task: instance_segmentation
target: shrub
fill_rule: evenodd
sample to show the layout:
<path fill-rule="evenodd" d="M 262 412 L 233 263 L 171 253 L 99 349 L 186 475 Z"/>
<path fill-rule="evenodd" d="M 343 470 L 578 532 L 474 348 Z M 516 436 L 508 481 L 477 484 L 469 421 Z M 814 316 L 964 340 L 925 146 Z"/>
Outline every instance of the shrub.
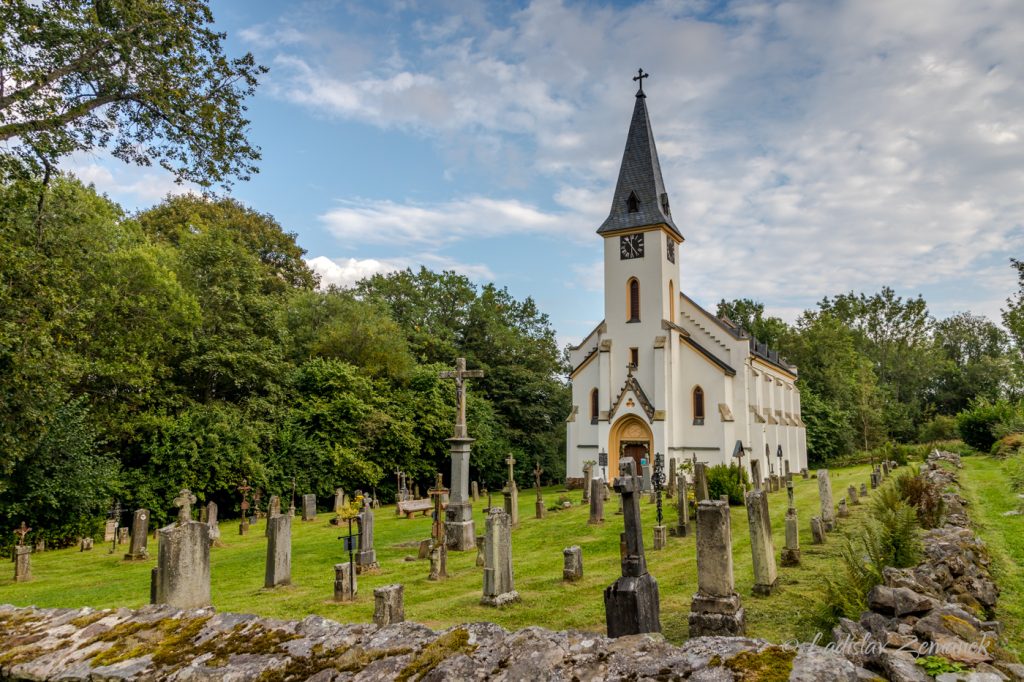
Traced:
<path fill-rule="evenodd" d="M 997 457 L 1004 458 L 1014 456 L 1024 451 L 1024 433 L 1012 433 L 1001 438 L 994 443 L 991 450 L 991 454 Z"/>
<path fill-rule="evenodd" d="M 932 419 L 921 426 L 918 435 L 918 442 L 923 443 L 933 443 L 939 441 L 947 441 L 957 438 L 957 421 L 955 417 L 943 415 L 936 415 Z"/>
<path fill-rule="evenodd" d="M 917 518 L 923 528 L 936 528 L 941 525 L 945 516 L 945 504 L 940 486 L 929 481 L 921 475 L 919 469 L 915 468 L 900 470 L 893 478 L 894 487 L 902 498 L 916 510 Z"/>
<path fill-rule="evenodd" d="M 1003 467 L 1011 486 L 1014 490 L 1019 492 L 1024 491 L 1024 453 L 1020 453 L 1008 458 Z"/>
<path fill-rule="evenodd" d="M 750 483 L 745 470 L 731 465 L 721 464 L 706 468 L 709 494 L 710 498 L 714 500 L 718 499 L 723 495 L 728 495 L 730 505 L 743 505 L 743 485 Z"/>
<path fill-rule="evenodd" d="M 901 494 L 895 479 L 880 488 L 877 494 L 872 497 L 870 510 L 872 519 L 879 527 L 881 533 L 879 549 L 881 553 L 879 558 L 887 566 L 902 568 L 915 565 L 920 559 L 922 547 L 918 532 L 919 524 L 916 509 Z"/>
<path fill-rule="evenodd" d="M 983 452 L 989 452 L 997 439 L 996 430 L 1000 423 L 1012 423 L 1016 418 L 1017 409 L 1011 404 L 1005 401 L 999 401 L 995 403 L 980 400 L 973 403 L 971 407 L 957 415 L 957 428 L 962 440 L 973 448 Z"/>

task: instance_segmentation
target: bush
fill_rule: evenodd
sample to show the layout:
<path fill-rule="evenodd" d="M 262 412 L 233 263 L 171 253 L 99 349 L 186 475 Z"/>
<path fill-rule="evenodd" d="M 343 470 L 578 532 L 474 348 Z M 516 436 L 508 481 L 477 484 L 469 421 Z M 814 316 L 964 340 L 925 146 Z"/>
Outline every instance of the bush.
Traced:
<path fill-rule="evenodd" d="M 970 408 L 961 412 L 957 417 L 957 426 L 961 439 L 966 443 L 977 450 L 988 453 L 998 438 L 996 430 L 1001 423 L 1011 423 L 1018 418 L 1018 408 L 1005 401 L 999 401 L 995 403 L 980 400 L 973 403 Z"/>
<path fill-rule="evenodd" d="M 991 450 L 991 454 L 996 457 L 1003 458 L 1014 456 L 1021 453 L 1024 448 L 1024 433 L 1012 433 L 1001 438 L 994 443 Z"/>
<path fill-rule="evenodd" d="M 750 483 L 746 471 L 735 466 L 721 464 L 706 468 L 709 494 L 711 499 L 716 500 L 723 495 L 728 495 L 730 505 L 743 505 L 743 485 Z"/>
<path fill-rule="evenodd" d="M 943 415 L 936 415 L 932 419 L 921 426 L 918 435 L 918 443 L 933 443 L 939 441 L 946 441 L 955 439 L 958 435 L 957 426 L 957 421 L 955 417 Z"/>
<path fill-rule="evenodd" d="M 1024 491 L 1024 451 L 1007 459 L 1003 466 L 1004 471 L 1008 479 L 1013 490 L 1020 492 Z"/>
<path fill-rule="evenodd" d="M 893 480 L 894 486 L 900 496 L 916 510 L 918 520 L 923 528 L 936 528 L 942 525 L 945 515 L 945 504 L 940 486 L 929 481 L 921 475 L 918 468 L 899 470 Z"/>

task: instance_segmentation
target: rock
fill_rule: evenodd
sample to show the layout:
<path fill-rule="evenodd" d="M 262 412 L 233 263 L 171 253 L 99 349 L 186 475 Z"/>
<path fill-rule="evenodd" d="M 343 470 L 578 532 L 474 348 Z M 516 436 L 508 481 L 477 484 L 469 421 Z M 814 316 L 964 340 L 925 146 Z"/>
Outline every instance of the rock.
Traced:
<path fill-rule="evenodd" d="M 869 608 L 877 612 L 898 617 L 910 614 L 924 613 L 939 605 L 935 599 L 918 593 L 906 587 L 900 587 L 892 588 L 877 584 L 869 593 L 867 597 Z"/>
<path fill-rule="evenodd" d="M 892 682 L 929 682 L 931 678 L 923 670 L 920 666 L 916 665 L 914 657 L 908 652 L 885 650 L 880 655 L 881 666 L 888 679 Z"/>

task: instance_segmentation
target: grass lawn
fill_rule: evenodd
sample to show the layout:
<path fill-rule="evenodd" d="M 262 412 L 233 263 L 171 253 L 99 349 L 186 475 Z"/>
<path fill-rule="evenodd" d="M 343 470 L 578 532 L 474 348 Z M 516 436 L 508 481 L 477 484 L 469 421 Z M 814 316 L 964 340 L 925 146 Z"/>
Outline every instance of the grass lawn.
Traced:
<path fill-rule="evenodd" d="M 961 458 L 964 466 L 961 482 L 966 497 L 971 503 L 969 513 L 976 530 L 989 548 L 995 579 L 1001 590 L 996 617 L 1002 622 L 1008 645 L 1019 655 L 1024 656 L 1024 516 L 1002 516 L 1004 512 L 1016 510 L 1020 501 L 1011 489 L 1003 468 L 1003 461 L 984 455 Z"/>
<path fill-rule="evenodd" d="M 237 535 L 237 521 L 220 524 L 225 546 L 212 549 L 212 597 L 217 610 L 296 619 L 315 613 L 342 622 L 371 622 L 374 586 L 404 583 L 406 618 L 438 629 L 465 622 L 492 621 L 512 630 L 530 625 L 605 633 L 602 590 L 620 575 L 619 543 L 622 521 L 615 496 L 607 504 L 604 526 L 587 526 L 588 508 L 579 505 L 535 519 L 533 490 L 520 493 L 520 528 L 513 533 L 514 580 L 523 602 L 498 609 L 481 606 L 482 570 L 475 566 L 475 552 L 449 552 L 447 581 L 428 582 L 428 561 L 404 562 L 406 555 L 415 555 L 417 542 L 430 536 L 429 518 L 396 518 L 393 506 L 379 509 L 376 519 L 376 549 L 381 572 L 359 577 L 359 597 L 355 603 L 331 603 L 335 562 L 344 561 L 340 529 L 327 523 L 333 515 L 321 513 L 315 522 L 293 521 L 292 586 L 269 591 L 262 589 L 266 546 L 263 522 L 254 526 L 246 537 Z M 754 597 L 749 535 L 745 508 L 733 506 L 731 515 L 736 585 L 746 607 L 749 635 L 777 641 L 814 637 L 805 618 L 823 598 L 823 578 L 831 573 L 841 544 L 840 533 L 830 534 L 828 545 L 812 546 L 808 521 L 819 510 L 817 480 L 794 477 L 803 559 L 801 567 L 780 569 L 779 591 L 769 597 Z M 121 560 L 126 545 L 112 555 L 100 544 L 85 554 L 73 548 L 32 555 L 33 582 L 18 584 L 12 582 L 13 568 L 0 581 L 0 603 L 46 607 L 138 607 L 148 602 L 150 571 L 155 562 L 155 542 L 150 540 L 151 561 L 130 563 Z M 655 504 L 641 503 L 649 569 L 659 582 L 663 631 L 670 641 L 679 642 L 687 637 L 687 615 L 697 582 L 694 537 L 670 538 L 665 550 L 651 551 Z M 562 584 L 562 548 L 576 544 L 583 548 L 584 580 L 574 584 Z M 868 482 L 868 465 L 831 471 L 833 491 L 837 501 L 851 483 Z M 769 496 L 777 560 L 784 541 L 785 489 Z M 855 528 L 865 509 L 851 506 L 851 518 L 840 522 L 843 529 Z M 475 508 L 478 534 L 484 534 L 482 503 Z M 666 526 L 674 519 L 673 501 L 664 503 Z M 553 487 L 543 491 L 549 507 L 559 495 Z M 574 491 L 568 495 L 578 505 L 582 491 Z"/>

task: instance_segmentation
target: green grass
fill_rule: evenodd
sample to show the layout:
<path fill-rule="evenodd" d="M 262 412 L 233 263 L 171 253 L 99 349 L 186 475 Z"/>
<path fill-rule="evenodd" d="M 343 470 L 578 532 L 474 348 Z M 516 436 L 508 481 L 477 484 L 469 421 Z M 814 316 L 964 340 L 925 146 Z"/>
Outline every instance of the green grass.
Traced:
<path fill-rule="evenodd" d="M 416 555 L 416 542 L 429 536 L 431 520 L 397 518 L 392 507 L 379 509 L 376 519 L 376 545 L 380 574 L 359 576 L 359 597 L 355 603 L 333 604 L 333 564 L 344 560 L 339 528 L 329 525 L 332 514 L 320 514 L 316 522 L 293 521 L 293 585 L 271 591 L 262 589 L 266 546 L 263 522 L 254 526 L 247 537 L 237 535 L 237 521 L 220 524 L 225 546 L 212 549 L 212 596 L 216 609 L 292 619 L 315 613 L 342 622 L 371 622 L 374 587 L 395 582 L 405 584 L 405 617 L 438 629 L 465 622 L 490 621 L 511 629 L 532 625 L 604 633 L 603 590 L 620 575 L 619 536 L 623 525 L 614 494 L 607 504 L 604 526 L 587 526 L 588 508 L 579 506 L 535 519 L 533 490 L 520 493 L 520 528 L 512 533 L 515 583 L 523 602 L 500 609 L 481 606 L 482 570 L 475 566 L 475 552 L 449 552 L 448 581 L 428 582 L 428 561 L 405 562 L 406 555 Z M 810 545 L 809 518 L 818 513 L 817 480 L 794 478 L 803 558 L 800 568 L 779 568 L 781 590 L 769 597 L 753 597 L 749 534 L 744 507 L 733 507 L 731 515 L 736 586 L 743 599 L 748 619 L 748 634 L 776 641 L 813 638 L 807 618 L 823 597 L 823 578 L 833 571 L 841 543 L 840 534 L 832 534 L 825 546 Z M 0 582 L 0 603 L 49 607 L 138 607 L 148 602 L 150 570 L 156 559 L 134 563 L 121 561 L 125 545 L 112 555 L 99 543 L 92 552 L 80 553 L 75 548 L 32 555 L 33 582 L 13 584 L 13 568 Z M 651 551 L 655 505 L 641 502 L 649 568 L 660 584 L 662 630 L 672 642 L 686 639 L 689 605 L 697 586 L 694 537 L 670 538 L 665 550 Z M 584 580 L 574 584 L 562 583 L 562 548 L 576 544 L 583 548 Z M 785 490 L 769 496 L 777 559 L 784 542 Z M 851 483 L 867 482 L 868 466 L 832 470 L 833 491 L 837 501 Z M 845 530 L 858 526 L 866 506 L 851 507 L 852 517 L 840 523 Z M 484 531 L 482 503 L 474 508 L 478 535 Z M 674 519 L 674 502 L 665 501 L 666 526 Z M 543 492 L 549 506 L 559 495 L 553 487 Z M 569 496 L 578 506 L 582 492 L 574 490 Z M 150 540 L 150 554 L 155 557 L 155 542 Z"/>
<path fill-rule="evenodd" d="M 1020 501 L 1011 487 L 1004 470 L 1005 461 L 984 455 L 961 458 L 964 466 L 961 482 L 965 496 L 971 504 L 968 511 L 977 532 L 985 542 L 990 552 L 995 579 L 1001 590 L 996 616 L 1002 622 L 1008 647 L 1024 657 L 1024 516 L 1001 516 L 1004 512 L 1017 509 Z"/>

